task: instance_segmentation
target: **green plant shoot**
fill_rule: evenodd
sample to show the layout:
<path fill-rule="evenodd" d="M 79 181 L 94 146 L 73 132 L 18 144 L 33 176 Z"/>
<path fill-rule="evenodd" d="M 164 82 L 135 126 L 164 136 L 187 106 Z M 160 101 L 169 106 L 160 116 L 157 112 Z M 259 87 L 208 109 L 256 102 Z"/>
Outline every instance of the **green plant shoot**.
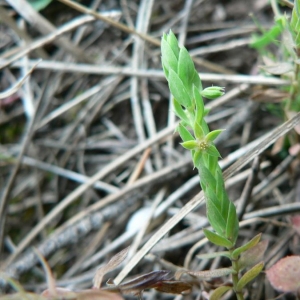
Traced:
<path fill-rule="evenodd" d="M 202 89 L 202 85 L 198 73 L 188 52 L 184 47 L 179 48 L 177 40 L 174 34 L 171 31 L 168 35 L 164 35 L 162 41 L 162 63 L 165 75 L 168 81 L 170 90 L 174 97 L 173 101 L 175 114 L 182 120 L 178 127 L 178 131 L 183 141 L 182 146 L 191 151 L 194 167 L 198 169 L 200 177 L 200 183 L 206 198 L 207 212 L 207 216 L 214 232 L 206 230 L 205 234 L 210 241 L 216 244 L 230 249 L 235 245 L 239 229 L 239 224 L 234 204 L 229 199 L 225 189 L 221 170 L 218 163 L 218 159 L 220 155 L 213 142 L 223 130 L 215 130 L 210 132 L 207 124 L 204 118 L 207 112 L 205 109 L 202 97 L 213 99 L 218 97 L 224 94 L 224 88 L 215 86 Z"/>
<path fill-rule="evenodd" d="M 213 142 L 223 130 L 222 129 L 210 131 L 208 126 L 204 118 L 208 112 L 204 106 L 203 97 L 210 99 L 214 99 L 224 94 L 224 88 L 216 86 L 210 87 L 203 89 L 202 84 L 193 62 L 187 50 L 183 47 L 178 47 L 178 42 L 174 34 L 170 30 L 170 34 L 164 34 L 162 38 L 161 48 L 162 54 L 162 65 L 173 99 L 173 106 L 175 114 L 179 117 L 181 121 L 177 129 L 182 140 L 182 146 L 191 152 L 194 167 L 198 169 L 200 180 L 200 184 L 204 193 L 206 201 L 206 205 L 207 217 L 213 230 L 204 229 L 204 233 L 209 241 L 216 245 L 228 248 L 225 255 L 223 250 L 222 255 L 228 257 L 232 260 L 233 277 L 233 289 L 239 299 L 243 299 L 242 288 L 251 280 L 256 277 L 261 270 L 263 265 L 255 266 L 247 272 L 247 276 L 239 276 L 238 254 L 251 248 L 256 246 L 259 241 L 260 237 L 253 242 L 239 248 L 235 247 L 239 231 L 239 223 L 236 211 L 235 205 L 230 201 L 224 185 L 224 181 L 221 169 L 218 163 L 219 152 Z M 213 299 L 218 299 L 229 289 L 225 288 L 216 290 Z"/>

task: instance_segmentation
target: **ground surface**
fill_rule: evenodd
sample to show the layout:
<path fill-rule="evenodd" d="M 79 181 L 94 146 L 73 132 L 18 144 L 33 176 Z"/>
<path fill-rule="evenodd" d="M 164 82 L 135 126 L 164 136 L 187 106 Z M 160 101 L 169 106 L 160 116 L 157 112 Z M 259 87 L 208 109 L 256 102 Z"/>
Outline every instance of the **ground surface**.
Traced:
<path fill-rule="evenodd" d="M 55 0 L 39 13 L 30 10 L 25 1 L 22 8 L 3 3 L 0 10 L 1 28 L 1 65 L 5 64 L 0 81 L 1 92 L 8 89 L 35 66 L 29 80 L 17 85 L 17 92 L 0 99 L 0 188 L 1 192 L 0 239 L 1 245 L 0 266 L 6 273 L 19 279 L 25 289 L 39 293 L 46 287 L 44 273 L 31 247 L 36 246 L 46 258 L 56 277 L 57 285 L 74 289 L 91 288 L 96 269 L 119 251 L 131 245 L 129 257 L 133 257 L 149 238 L 162 227 L 166 229 L 164 239 L 160 230 L 157 239 L 141 253 L 142 259 L 124 261 L 131 275 L 142 274 L 159 268 L 174 271 L 181 265 L 193 271 L 228 266 L 228 261 L 221 259 L 200 261 L 196 254 L 217 251 L 215 247 L 205 241 L 201 228 L 207 226 L 203 201 L 185 218 L 179 212 L 200 190 L 196 172 L 192 168 L 189 153 L 180 147 L 178 136 L 173 134 L 176 122 L 169 104 L 169 91 L 161 69 L 159 41 L 163 33 L 172 29 L 194 58 L 204 86 L 218 85 L 226 88 L 226 95 L 215 101 L 207 103 L 212 109 L 208 118 L 211 128 L 227 129 L 217 143 L 223 158 L 222 163 L 224 169 L 243 156 L 252 143 L 281 124 L 284 120 L 268 111 L 265 101 L 252 101 L 254 93 L 265 88 L 280 88 L 280 77 L 264 81 L 258 75 L 261 59 L 256 51 L 249 47 L 251 35 L 258 30 L 250 14 L 266 29 L 273 24 L 273 13 L 268 1 L 168 0 L 141 0 L 99 1 L 81 1 L 84 6 L 114 20 L 113 25 L 94 18 Z M 228 180 L 229 193 L 233 202 L 244 209 L 239 242 L 244 242 L 262 231 L 264 240 L 270 241 L 264 261 L 267 269 L 280 258 L 289 254 L 299 254 L 299 239 L 292 226 L 288 204 L 295 202 L 294 211 L 299 210 L 299 183 L 297 179 L 297 160 L 282 151 L 269 147 L 260 157 L 260 163 L 251 197 L 244 205 L 241 196 L 251 172 L 252 161 Z M 248 299 L 268 299 L 276 295 L 263 275 L 248 288 Z M 200 283 L 186 299 L 204 299 L 211 288 L 228 279 Z M 172 299 L 169 295 L 150 290 L 144 293 L 145 299 Z M 115 278 L 121 270 L 120 266 L 104 278 Z M 178 214 L 178 221 L 166 226 L 168 220 Z M 144 35 L 140 38 L 128 29 L 133 28 Z M 118 27 L 117 23 L 126 25 L 126 29 Z"/>

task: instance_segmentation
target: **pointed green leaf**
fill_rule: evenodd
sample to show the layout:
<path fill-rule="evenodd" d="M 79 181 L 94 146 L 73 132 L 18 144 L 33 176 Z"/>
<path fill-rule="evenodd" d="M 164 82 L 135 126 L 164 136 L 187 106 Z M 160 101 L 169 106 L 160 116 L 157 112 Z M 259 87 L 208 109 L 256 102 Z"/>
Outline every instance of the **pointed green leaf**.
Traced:
<path fill-rule="evenodd" d="M 224 181 L 221 169 L 220 168 L 218 164 L 216 168 L 215 174 L 217 185 L 216 190 L 216 194 L 218 198 L 221 202 L 221 213 L 223 216 L 227 216 L 227 212 L 228 214 L 230 200 L 228 199 L 226 189 L 225 191 Z"/>
<path fill-rule="evenodd" d="M 177 58 L 167 41 L 163 38 L 161 42 L 162 61 L 163 66 L 170 72 L 170 68 L 171 69 L 176 72 L 177 72 L 178 60 Z"/>
<path fill-rule="evenodd" d="M 194 69 L 194 73 L 192 79 L 192 85 L 196 85 L 194 86 L 200 91 L 202 91 L 202 84 L 198 73 L 196 69 Z"/>
<path fill-rule="evenodd" d="M 167 41 L 171 48 L 177 59 L 179 58 L 179 53 L 180 49 L 178 45 L 178 41 L 176 37 L 172 31 L 170 30 L 168 35 L 167 36 Z"/>
<path fill-rule="evenodd" d="M 226 247 L 228 249 L 232 248 L 233 246 L 233 244 L 227 239 L 213 232 L 206 229 L 203 229 L 204 233 L 208 240 L 214 244 L 219 246 Z"/>
<path fill-rule="evenodd" d="M 299 47 L 300 43 L 300 9 L 298 1 L 296 1 L 298 0 L 294 1 L 294 6 L 292 14 L 291 25 L 292 30 L 293 28 L 294 34 L 294 41 L 296 45 L 297 49 Z M 278 25 L 278 22 L 277 23 Z"/>
<path fill-rule="evenodd" d="M 209 222 L 215 231 L 221 236 L 225 236 L 226 225 L 226 221 L 222 215 L 221 215 L 219 206 L 220 204 L 214 193 L 211 189 L 207 188 L 204 191 L 206 199 L 207 215 Z"/>
<path fill-rule="evenodd" d="M 228 211 L 229 213 L 231 203 L 232 203 L 228 197 L 228 195 L 224 187 L 223 194 L 224 192 L 221 202 L 221 213 L 227 221 L 228 215 Z"/>
<path fill-rule="evenodd" d="M 198 149 L 198 145 L 196 141 L 194 140 L 189 140 L 191 141 L 186 141 L 180 144 L 186 149 L 189 150 L 194 150 Z"/>
<path fill-rule="evenodd" d="M 194 151 L 193 156 L 192 154 L 193 159 L 193 163 L 195 168 L 199 169 L 202 163 L 203 159 L 202 155 L 203 155 L 202 151 Z"/>
<path fill-rule="evenodd" d="M 236 260 L 242 252 L 244 252 L 249 249 L 257 245 L 261 238 L 262 233 L 260 233 L 257 235 L 244 245 L 240 247 L 235 249 L 232 253 L 232 259 Z"/>
<path fill-rule="evenodd" d="M 167 69 L 164 65 L 162 61 L 162 65 L 165 76 L 168 81 L 169 72 L 168 67 Z"/>
<path fill-rule="evenodd" d="M 299 29 L 300 22 L 299 24 L 299 14 L 297 12 L 298 9 L 297 8 L 298 4 L 297 6 L 297 1 L 295 1 L 295 3 L 292 13 L 292 17 L 290 23 L 291 27 L 294 31 L 295 32 L 299 31 L 300 27 Z"/>
<path fill-rule="evenodd" d="M 201 185 L 203 184 L 205 185 L 214 191 L 216 187 L 216 181 L 215 179 L 209 170 L 204 166 L 202 166 L 199 171 Z"/>
<path fill-rule="evenodd" d="M 192 140 L 194 140 L 194 138 L 191 133 L 190 133 L 186 127 L 185 127 L 180 123 L 178 127 L 178 131 L 181 138 L 184 142 Z"/>
<path fill-rule="evenodd" d="M 208 168 L 210 171 L 213 177 L 215 178 L 216 182 L 216 187 L 215 192 L 219 192 L 217 190 L 217 186 L 218 184 L 216 174 L 216 170 L 218 167 L 218 157 L 213 156 L 208 154 L 209 153 L 205 153 L 207 156 L 208 164 Z M 222 198 L 217 197 L 219 200 L 220 202 Z M 216 194 L 217 196 L 217 193 Z"/>
<path fill-rule="evenodd" d="M 235 245 L 238 236 L 239 228 L 239 222 L 237 217 L 235 205 L 230 201 L 228 214 L 226 228 L 226 237 Z"/>
<path fill-rule="evenodd" d="M 291 27 L 294 34 L 294 40 L 297 48 L 299 47 L 299 43 L 300 21 L 300 5 L 299 1 L 295 0 L 294 3 L 294 7 L 292 13 L 292 17 L 290 23 L 290 27 Z M 278 19 L 276 23 L 280 26 L 280 23 Z M 284 20 L 281 20 L 281 24 L 283 25 L 284 24 Z"/>
<path fill-rule="evenodd" d="M 200 123 L 202 128 L 205 133 L 206 136 L 210 131 L 210 130 L 205 120 L 206 119 L 202 119 L 202 122 Z"/>
<path fill-rule="evenodd" d="M 220 153 L 219 152 L 216 147 L 212 144 L 205 150 L 206 153 L 214 157 L 221 157 Z"/>
<path fill-rule="evenodd" d="M 176 73 L 171 69 L 169 71 L 169 79 L 168 77 L 169 88 L 171 92 L 174 97 L 180 104 L 186 108 L 190 107 L 191 105 L 191 99 L 183 83 Z"/>
<path fill-rule="evenodd" d="M 293 27 L 297 28 L 296 25 L 297 23 L 300 28 L 299 20 L 300 16 L 300 9 L 299 4 L 300 4 L 298 0 L 296 0 L 295 2 L 294 0 L 294 5 L 292 13 L 295 14 L 292 17 L 290 22 Z"/>
<path fill-rule="evenodd" d="M 178 65 L 178 75 L 187 89 L 188 93 L 192 96 L 192 87 L 193 81 L 192 83 L 194 72 L 194 68 L 195 70 L 194 64 L 186 48 L 182 47 L 180 50 L 179 54 Z"/>
<path fill-rule="evenodd" d="M 221 299 L 222 296 L 227 292 L 233 289 L 231 288 L 233 287 L 227 286 L 221 286 L 219 287 L 213 291 L 213 293 L 211 294 L 209 299 L 212 300 L 217 300 Z"/>
<path fill-rule="evenodd" d="M 261 36 L 258 36 L 256 35 L 252 37 L 252 41 L 250 44 L 251 47 L 257 49 L 261 49 L 267 46 L 272 43 L 276 42 L 276 39 L 283 29 L 277 24 L 276 24 Z"/>
<path fill-rule="evenodd" d="M 264 266 L 264 263 L 262 262 L 260 262 L 244 274 L 240 279 L 237 284 L 236 289 L 238 291 L 242 291 L 243 288 L 251 281 L 257 277 L 262 270 Z"/>
<path fill-rule="evenodd" d="M 205 136 L 204 132 L 202 128 L 198 122 L 196 121 L 194 124 L 194 133 L 196 138 L 200 140 L 202 140 Z"/>
<path fill-rule="evenodd" d="M 209 132 L 206 136 L 206 140 L 209 141 L 213 142 L 219 135 L 220 133 L 224 131 L 224 129 L 218 129 L 220 130 L 216 130 Z"/>
<path fill-rule="evenodd" d="M 193 85 L 193 95 L 196 107 L 196 123 L 197 121 L 200 125 L 202 122 L 202 120 L 204 116 L 204 103 L 201 95 L 199 91 L 195 85 Z"/>
<path fill-rule="evenodd" d="M 187 123 L 189 123 L 189 120 L 184 111 L 182 107 L 174 97 L 173 99 L 173 106 L 175 114 L 182 120 Z"/>
<path fill-rule="evenodd" d="M 207 217 L 209 222 L 212 227 L 220 236 L 225 234 L 225 228 L 224 221 L 218 209 L 213 201 L 209 201 L 208 198 L 206 202 L 207 212 Z"/>

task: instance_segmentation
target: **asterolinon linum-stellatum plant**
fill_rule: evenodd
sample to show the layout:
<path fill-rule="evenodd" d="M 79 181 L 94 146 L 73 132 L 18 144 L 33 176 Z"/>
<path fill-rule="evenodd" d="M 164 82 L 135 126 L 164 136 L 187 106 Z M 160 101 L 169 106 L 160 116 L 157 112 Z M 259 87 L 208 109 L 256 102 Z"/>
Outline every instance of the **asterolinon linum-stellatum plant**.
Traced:
<path fill-rule="evenodd" d="M 263 268 L 264 264 L 260 261 L 262 257 L 262 248 L 260 240 L 261 235 L 259 234 L 243 246 L 236 247 L 239 230 L 239 223 L 235 205 L 231 202 L 225 189 L 223 175 L 217 160 L 220 156 L 219 152 L 215 146 L 214 141 L 223 130 L 218 130 L 210 131 L 204 117 L 207 115 L 208 111 L 204 106 L 203 97 L 210 99 L 214 99 L 224 94 L 224 88 L 216 86 L 210 87 L 203 89 L 199 75 L 187 50 L 183 47 L 179 47 L 178 42 L 174 34 L 170 30 L 169 34 L 163 34 L 161 46 L 163 70 L 169 86 L 170 91 L 173 97 L 173 106 L 174 112 L 181 120 L 177 129 L 183 141 L 182 146 L 187 149 L 190 150 L 194 166 L 199 172 L 200 184 L 204 193 L 206 201 L 206 211 L 208 220 L 213 230 L 204 229 L 204 233 L 211 243 L 224 247 L 228 250 L 212 254 L 211 257 L 222 256 L 228 257 L 232 263 L 232 267 L 228 268 L 227 275 L 231 274 L 232 278 L 232 286 L 221 286 L 214 290 L 210 296 L 210 299 L 220 299 L 228 290 L 233 290 L 239 300 L 243 298 L 243 288 L 260 273 Z M 224 272 L 220 272 L 220 276 L 224 276 Z M 247 268 L 247 272 L 242 272 Z"/>

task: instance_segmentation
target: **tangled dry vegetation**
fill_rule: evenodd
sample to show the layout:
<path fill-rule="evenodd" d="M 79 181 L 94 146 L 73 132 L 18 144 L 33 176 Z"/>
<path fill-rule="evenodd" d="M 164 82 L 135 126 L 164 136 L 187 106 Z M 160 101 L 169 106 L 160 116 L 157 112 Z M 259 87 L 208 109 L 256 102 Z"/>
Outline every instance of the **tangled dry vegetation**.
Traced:
<path fill-rule="evenodd" d="M 224 170 L 232 165 L 225 175 L 230 196 L 237 206 L 241 217 L 240 241 L 245 241 L 259 233 L 270 243 L 264 260 L 266 270 L 280 258 L 290 254 L 299 254 L 299 228 L 294 226 L 299 218 L 291 214 L 300 211 L 299 184 L 299 159 L 284 149 L 284 134 L 293 127 L 279 127 L 285 121 L 266 108 L 269 102 L 280 101 L 275 97 L 288 82 L 279 77 L 259 75 L 260 59 L 256 51 L 249 47 L 251 35 L 258 30 L 248 13 L 252 13 L 266 29 L 274 23 L 271 6 L 264 0 L 243 1 L 239 0 L 155 0 L 104 0 L 80 1 L 81 6 L 71 8 L 69 0 L 53 1 L 46 9 L 37 12 L 25 1 L 1 1 L 0 9 L 1 31 L 1 82 L 0 117 L 0 185 L 1 189 L 0 220 L 0 269 L 8 276 L 16 278 L 25 290 L 39 294 L 47 288 L 46 277 L 51 281 L 52 275 L 45 275 L 33 246 L 45 257 L 54 275 L 56 285 L 77 291 L 91 288 L 96 271 L 119 251 L 130 246 L 127 258 L 103 279 L 114 278 L 116 285 L 129 275 L 153 274 L 170 275 L 166 273 L 150 273 L 155 270 L 167 270 L 175 273 L 183 268 L 194 271 L 227 267 L 226 259 L 200 260 L 196 255 L 218 251 L 216 247 L 207 242 L 201 229 L 207 225 L 204 202 L 201 197 L 198 176 L 194 170 L 188 153 L 180 147 L 178 136 L 174 132 L 177 122 L 172 111 L 168 87 L 161 68 L 160 37 L 171 28 L 191 54 L 205 86 L 217 85 L 226 87 L 226 94 L 219 99 L 206 103 L 211 110 L 208 120 L 211 128 L 226 128 L 217 143 L 222 155 L 221 165 Z M 146 290 L 142 296 L 147 299 L 205 299 L 211 289 L 223 283 L 227 278 L 199 281 L 193 284 L 193 292 L 185 296 L 160 293 L 160 288 Z M 277 295 L 262 274 L 247 290 L 248 299 L 269 299 Z M 107 294 L 91 294 L 77 299 L 110 299 Z M 11 292 L 1 279 L 2 292 Z M 131 299 L 136 297 L 130 294 L 125 296 Z"/>

